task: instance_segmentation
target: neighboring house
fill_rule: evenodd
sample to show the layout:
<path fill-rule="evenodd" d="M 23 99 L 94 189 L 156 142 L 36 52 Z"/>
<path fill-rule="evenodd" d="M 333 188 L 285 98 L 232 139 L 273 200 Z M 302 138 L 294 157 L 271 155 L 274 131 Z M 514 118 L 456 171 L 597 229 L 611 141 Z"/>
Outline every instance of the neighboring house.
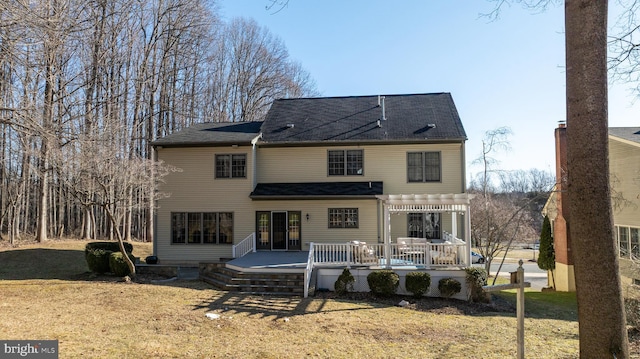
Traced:
<path fill-rule="evenodd" d="M 613 215 L 616 237 L 620 256 L 624 258 L 640 258 L 640 127 L 610 127 L 609 132 L 609 160 Z M 575 283 L 573 267 L 573 260 L 571 256 L 571 239 L 566 226 L 570 223 L 570 215 L 567 211 L 566 197 L 562 196 L 563 188 L 566 183 L 566 128 L 564 124 L 555 130 L 556 142 L 556 185 L 543 210 L 543 214 L 549 216 L 552 224 L 556 257 L 555 284 L 557 290 L 566 291 L 575 291 Z"/>
<path fill-rule="evenodd" d="M 442 243 L 450 236 L 468 239 L 468 199 L 465 180 L 465 132 L 450 93 L 286 99 L 275 100 L 263 122 L 223 123 L 198 124 L 153 142 L 158 159 L 182 170 L 169 174 L 160 191 L 170 194 L 158 202 L 154 253 L 161 263 L 189 263 L 222 260 L 240 256 L 234 247 L 245 240 L 255 240 L 256 251 L 309 251 L 311 243 L 330 243 L 365 242 L 371 245 L 394 241 L 399 237 L 422 238 L 434 243 Z M 470 263 L 470 246 L 458 264 Z"/>
<path fill-rule="evenodd" d="M 609 132 L 609 144 L 610 168 L 613 203 L 614 223 L 621 257 L 640 259 L 640 127 L 610 127 Z"/>

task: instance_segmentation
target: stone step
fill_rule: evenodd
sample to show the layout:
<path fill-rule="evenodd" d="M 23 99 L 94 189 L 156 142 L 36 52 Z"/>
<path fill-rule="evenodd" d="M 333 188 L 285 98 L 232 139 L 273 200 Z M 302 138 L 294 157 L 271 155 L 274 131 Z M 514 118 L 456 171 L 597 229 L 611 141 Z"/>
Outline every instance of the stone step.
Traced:
<path fill-rule="evenodd" d="M 221 290 L 234 291 L 257 294 L 266 293 L 270 294 L 297 295 L 304 293 L 304 273 L 284 273 L 262 272 L 245 272 L 226 267 L 223 263 L 207 263 L 200 265 L 200 278 L 206 282 Z"/>
<path fill-rule="evenodd" d="M 260 283 L 240 283 L 234 282 L 230 283 L 215 277 L 209 276 L 202 276 L 201 279 L 217 288 L 222 290 L 256 294 L 266 293 L 271 294 L 277 294 L 298 295 L 304 293 L 303 285 L 292 285 Z"/>

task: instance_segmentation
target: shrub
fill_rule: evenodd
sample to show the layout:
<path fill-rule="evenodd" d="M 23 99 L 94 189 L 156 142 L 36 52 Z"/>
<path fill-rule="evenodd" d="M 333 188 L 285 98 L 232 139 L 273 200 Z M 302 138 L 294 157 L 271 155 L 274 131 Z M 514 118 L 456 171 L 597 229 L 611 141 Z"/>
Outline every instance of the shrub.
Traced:
<path fill-rule="evenodd" d="M 110 255 L 114 252 L 108 250 L 102 249 L 85 249 L 85 256 L 89 269 L 93 272 L 100 274 L 106 273 L 110 271 L 109 260 Z"/>
<path fill-rule="evenodd" d="M 457 280 L 453 278 L 441 278 L 438 284 L 438 288 L 442 296 L 446 297 L 450 297 L 460 292 L 461 290 L 461 283 Z"/>
<path fill-rule="evenodd" d="M 374 294 L 378 296 L 385 297 L 391 296 L 396 293 L 400 280 L 399 275 L 391 270 L 378 270 L 376 271 L 372 271 L 367 277 L 367 281 L 370 289 Z"/>
<path fill-rule="evenodd" d="M 110 272 L 110 254 L 116 252 L 120 252 L 120 250 L 118 242 L 113 242 L 91 242 L 86 244 L 85 249 L 85 256 L 89 269 L 93 272 L 100 274 Z M 133 246 L 127 242 L 123 242 L 125 249 L 130 255 L 133 250 Z"/>
<path fill-rule="evenodd" d="M 428 292 L 429 287 L 431 283 L 431 278 L 429 273 L 423 272 L 409 272 L 406 276 L 405 281 L 406 289 L 413 294 L 414 297 L 419 298 Z"/>
<path fill-rule="evenodd" d="M 465 269 L 466 275 L 466 282 L 470 288 L 471 296 L 471 300 L 474 302 L 481 302 L 485 303 L 489 302 L 489 297 L 482 287 L 483 286 L 487 285 L 488 273 L 482 268 L 473 267 L 469 267 Z"/>
<path fill-rule="evenodd" d="M 551 226 L 548 216 L 545 216 L 544 218 L 540 236 L 539 253 L 537 263 L 539 268 L 545 270 L 551 270 L 555 269 L 555 252 L 553 242 Z"/>
<path fill-rule="evenodd" d="M 85 249 L 85 255 L 87 255 L 88 251 L 92 249 L 99 249 L 114 252 L 120 251 L 119 243 L 116 241 L 103 241 L 101 242 L 90 242 L 86 244 Z M 123 242 L 125 249 L 128 253 L 133 253 L 133 245 L 127 242 Z"/>
<path fill-rule="evenodd" d="M 337 295 L 343 295 L 350 291 L 353 291 L 353 286 L 355 279 L 351 273 L 350 273 L 349 269 L 345 268 L 342 273 L 337 279 L 334 285 L 335 291 Z"/>
<path fill-rule="evenodd" d="M 121 252 L 112 252 L 109 257 L 109 267 L 111 272 L 115 275 L 119 277 L 123 277 L 129 275 L 131 272 L 124 257 Z M 129 258 L 134 262 L 134 256 L 130 253 L 128 253 Z"/>

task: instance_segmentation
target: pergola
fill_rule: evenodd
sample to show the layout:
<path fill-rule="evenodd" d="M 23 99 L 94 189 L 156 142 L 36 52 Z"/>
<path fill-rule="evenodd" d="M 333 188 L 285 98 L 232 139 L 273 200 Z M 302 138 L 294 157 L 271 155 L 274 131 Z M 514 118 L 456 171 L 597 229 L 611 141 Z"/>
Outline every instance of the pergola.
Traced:
<path fill-rule="evenodd" d="M 391 223 L 390 218 L 391 214 L 404 213 L 431 213 L 435 212 L 444 213 L 451 213 L 452 229 L 451 234 L 457 239 L 457 218 L 456 214 L 460 213 L 465 217 L 464 229 L 464 239 L 467 249 L 465 259 L 466 266 L 471 264 L 470 208 L 470 202 L 474 195 L 463 193 L 459 194 L 399 194 L 377 195 L 376 197 L 381 203 L 384 210 L 384 231 L 383 236 L 384 240 L 387 266 L 390 262 L 391 244 Z"/>

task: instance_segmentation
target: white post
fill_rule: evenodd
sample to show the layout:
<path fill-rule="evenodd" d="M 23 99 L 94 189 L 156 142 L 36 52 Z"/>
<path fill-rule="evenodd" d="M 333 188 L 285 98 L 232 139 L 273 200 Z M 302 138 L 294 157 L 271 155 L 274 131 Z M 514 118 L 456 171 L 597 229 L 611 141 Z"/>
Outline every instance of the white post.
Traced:
<path fill-rule="evenodd" d="M 390 229 L 391 231 L 390 218 L 390 214 L 387 202 L 384 205 L 384 214 L 385 236 L 385 268 L 390 269 L 391 267 L 391 236 Z"/>
<path fill-rule="evenodd" d="M 465 206 L 464 239 L 467 247 L 466 258 L 465 258 L 467 267 L 472 265 L 471 256 L 471 250 L 472 246 L 471 239 L 471 234 L 470 203 Z"/>
<path fill-rule="evenodd" d="M 517 281 L 518 285 L 517 294 L 517 359 L 524 359 L 524 347 L 525 349 L 524 340 L 524 306 L 525 308 L 524 288 L 525 288 L 523 262 L 521 258 L 519 261 L 519 266 L 517 269 Z"/>
<path fill-rule="evenodd" d="M 451 233 L 454 238 L 458 238 L 457 235 L 457 212 L 453 211 L 451 213 Z"/>
<path fill-rule="evenodd" d="M 257 241 L 257 237 L 256 232 L 253 232 L 252 235 L 252 252 L 256 252 Z"/>

